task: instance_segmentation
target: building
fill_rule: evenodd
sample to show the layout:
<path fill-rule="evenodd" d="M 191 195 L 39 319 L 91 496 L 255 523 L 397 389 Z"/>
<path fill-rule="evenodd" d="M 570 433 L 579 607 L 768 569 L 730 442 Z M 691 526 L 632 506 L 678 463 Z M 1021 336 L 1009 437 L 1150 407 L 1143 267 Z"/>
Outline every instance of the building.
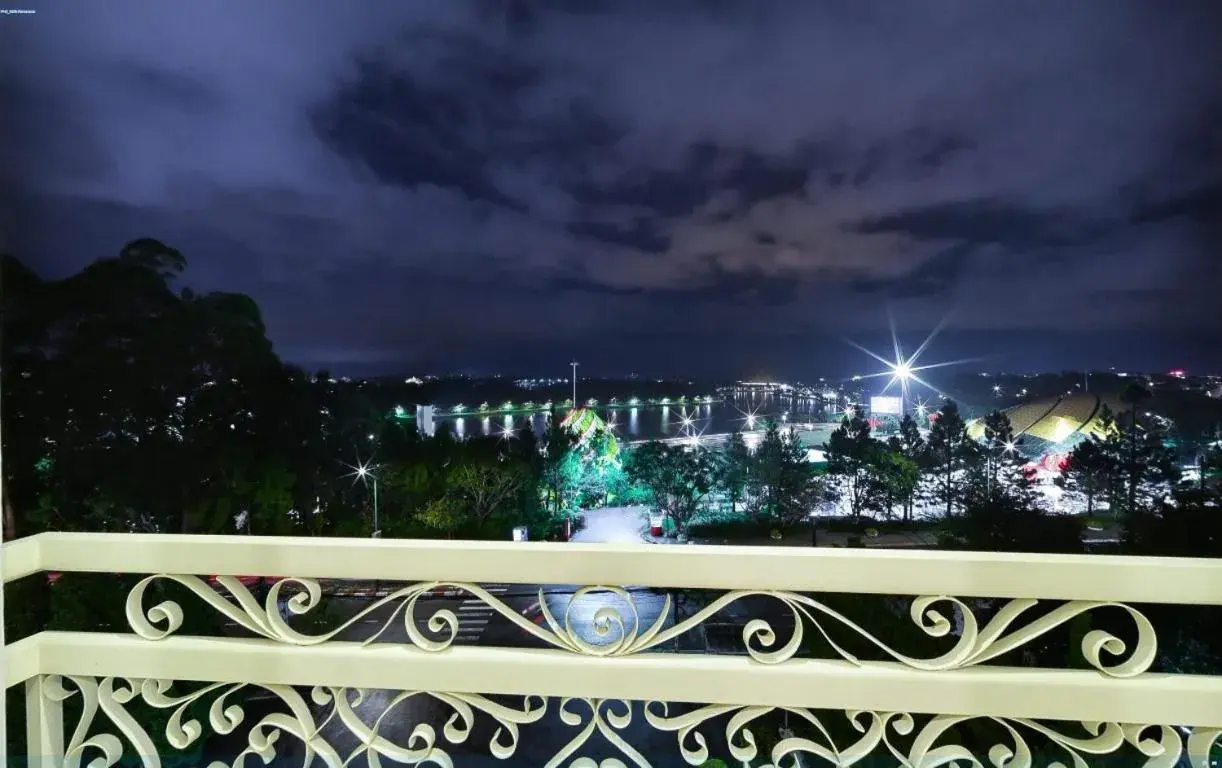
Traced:
<path fill-rule="evenodd" d="M 1032 401 L 1004 410 L 1013 428 L 1019 452 L 1040 463 L 1054 462 L 1070 452 L 1077 443 L 1091 435 L 1103 436 L 1101 417 L 1105 408 L 1115 414 L 1128 408 L 1117 396 L 1107 394 L 1077 393 L 1058 397 Z M 984 419 L 973 419 L 968 426 L 968 434 L 974 439 L 984 439 Z"/>

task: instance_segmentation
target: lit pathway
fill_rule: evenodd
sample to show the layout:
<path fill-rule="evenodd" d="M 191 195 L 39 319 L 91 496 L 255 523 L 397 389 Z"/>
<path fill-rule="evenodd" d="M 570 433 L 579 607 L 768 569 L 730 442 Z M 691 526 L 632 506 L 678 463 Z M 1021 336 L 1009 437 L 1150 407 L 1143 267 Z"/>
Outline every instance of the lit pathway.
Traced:
<path fill-rule="evenodd" d="M 585 526 L 570 537 L 573 543 L 638 543 L 642 541 L 641 535 L 645 525 L 644 514 L 647 508 L 638 506 L 630 507 L 611 507 L 587 510 L 584 514 Z"/>

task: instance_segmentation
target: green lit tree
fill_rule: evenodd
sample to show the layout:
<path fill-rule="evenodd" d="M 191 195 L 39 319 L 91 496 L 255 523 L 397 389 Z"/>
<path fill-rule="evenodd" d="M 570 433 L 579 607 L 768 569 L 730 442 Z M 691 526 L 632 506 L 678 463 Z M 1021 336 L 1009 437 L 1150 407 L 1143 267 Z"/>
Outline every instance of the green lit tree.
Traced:
<path fill-rule="evenodd" d="M 726 450 L 722 456 L 719 479 L 719 484 L 729 504 L 731 514 L 737 513 L 739 505 L 744 499 L 750 476 L 752 458 L 741 432 L 736 431 L 730 436 Z"/>
<path fill-rule="evenodd" d="M 682 446 L 673 446 L 657 441 L 652 441 L 636 448 L 629 456 L 625 469 L 630 479 L 648 490 L 652 505 L 670 520 L 679 534 L 685 533 L 688 524 L 699 511 L 715 485 L 716 464 L 707 450 Z"/>
<path fill-rule="evenodd" d="M 927 460 L 927 445 L 914 418 L 908 413 L 900 421 L 898 433 L 888 441 L 891 450 L 899 453 L 904 461 L 895 463 L 896 471 L 900 476 L 898 480 L 892 480 L 896 496 L 902 507 L 902 516 L 905 521 L 911 521 L 917 492 L 920 487 Z"/>
<path fill-rule="evenodd" d="M 893 436 L 876 453 L 873 471 L 876 485 L 882 497 L 881 508 L 890 516 L 896 504 L 901 505 L 901 518 L 906 522 L 912 519 L 913 500 L 920 481 L 920 466 L 917 459 L 913 458 L 904 450 L 899 436 Z"/>

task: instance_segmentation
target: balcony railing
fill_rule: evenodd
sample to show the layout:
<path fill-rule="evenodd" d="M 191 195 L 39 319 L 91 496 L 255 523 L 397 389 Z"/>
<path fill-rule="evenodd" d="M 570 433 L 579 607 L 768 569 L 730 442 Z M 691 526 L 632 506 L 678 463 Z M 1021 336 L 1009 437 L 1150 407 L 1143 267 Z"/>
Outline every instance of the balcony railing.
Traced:
<path fill-rule="evenodd" d="M 1207 765 L 1222 736 L 1222 677 L 1160 672 L 1159 621 L 1167 606 L 1222 605 L 1222 560 L 836 549 L 566 544 L 48 533 L 3 545 L 4 583 L 45 571 L 145 575 L 126 594 L 127 633 L 42 631 L 3 647 L 6 685 L 25 684 L 28 748 L 36 766 L 112 765 L 125 758 L 156 767 L 207 742 L 223 765 L 264 764 L 371 765 L 489 765 L 490 756 L 530 766 L 698 766 L 718 752 L 725 765 L 997 765 Z M 714 654 L 688 640 L 728 613 L 737 624 L 736 647 Z M 337 580 L 378 581 L 381 596 L 325 598 Z M 203 637 L 180 632 L 191 615 L 216 617 L 219 635 Z M 858 623 L 853 600 L 882 606 L 892 623 Z M 702 590 L 688 614 L 677 613 L 673 596 L 685 590 Z M 233 577 L 276 574 L 265 595 Z M 1062 643 L 1075 661 L 1050 667 Z M 500 627 L 476 636 L 469 627 Z"/>

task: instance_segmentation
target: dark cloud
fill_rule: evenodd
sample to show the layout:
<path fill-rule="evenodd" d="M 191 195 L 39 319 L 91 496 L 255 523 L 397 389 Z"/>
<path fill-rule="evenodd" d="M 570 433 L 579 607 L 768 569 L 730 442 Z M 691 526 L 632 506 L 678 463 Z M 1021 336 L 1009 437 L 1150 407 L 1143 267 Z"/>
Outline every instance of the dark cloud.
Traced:
<path fill-rule="evenodd" d="M 636 218 L 628 228 L 600 222 L 571 222 L 566 229 L 575 236 L 591 238 L 608 244 L 624 246 L 648 253 L 665 253 L 670 247 L 670 239 L 655 233 L 653 223 L 650 219 Z"/>
<path fill-rule="evenodd" d="M 979 246 L 973 242 L 965 242 L 950 247 L 924 261 L 908 274 L 888 280 L 861 279 L 854 282 L 854 288 L 863 293 L 882 293 L 889 297 L 899 299 L 943 295 L 955 287 L 968 264 L 968 260 Z"/>
<path fill-rule="evenodd" d="M 1138 210 L 1134 218 L 1135 223 L 1151 223 L 1183 218 L 1202 223 L 1222 224 L 1222 183 L 1191 191 L 1183 195 L 1146 206 Z"/>
<path fill-rule="evenodd" d="M 1099 235 L 1102 229 L 1100 223 L 1089 221 L 1068 210 L 1053 211 L 1033 209 L 1026 206 L 1007 204 L 994 198 L 946 203 L 917 209 L 904 210 L 856 223 L 851 227 L 861 234 L 902 233 L 918 240 L 943 241 L 956 241 L 973 244 L 996 244 L 1020 251 L 1043 247 L 1082 244 Z"/>
<path fill-rule="evenodd" d="M 1219 191 L 1222 187 L 1222 53 L 1212 31 L 1222 27 L 1222 5 L 1204 0 L 1157 6 L 1137 0 L 1110 3 L 1107 15 L 1088 5 L 1041 2 L 835 4 L 816 1 L 487 0 L 304 8 L 287 0 L 169 5 L 151 0 L 120 0 L 103 5 L 54 5 L 0 23 L 22 29 L 0 53 L 0 94 L 7 136 L 0 148 L 0 202 L 13 249 L 47 273 L 64 274 L 138 236 L 159 236 L 188 255 L 193 285 L 249 291 L 260 302 L 279 348 L 300 360 L 462 361 L 507 347 L 563 357 L 593 339 L 666 332 L 656 351 L 636 344 L 641 358 L 670 360 L 684 348 L 726 350 L 742 339 L 756 354 L 788 354 L 809 340 L 876 327 L 888 302 L 908 325 L 931 327 L 952 307 L 959 330 L 1017 339 L 1047 331 L 1218 328 Z"/>

